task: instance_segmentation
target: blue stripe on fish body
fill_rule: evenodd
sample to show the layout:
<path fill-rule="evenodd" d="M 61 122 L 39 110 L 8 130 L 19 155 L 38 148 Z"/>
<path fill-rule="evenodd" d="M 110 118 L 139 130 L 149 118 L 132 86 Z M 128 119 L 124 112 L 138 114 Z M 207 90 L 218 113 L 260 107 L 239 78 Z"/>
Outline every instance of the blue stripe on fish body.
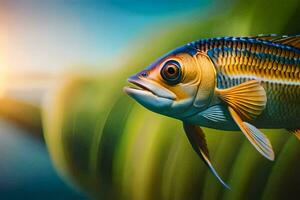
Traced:
<path fill-rule="evenodd" d="M 245 48 L 250 48 L 248 47 L 252 45 L 251 44 L 261 45 L 270 47 L 274 47 L 278 49 L 279 51 L 284 50 L 294 51 L 295 52 L 300 53 L 300 49 L 287 45 L 277 43 L 270 41 L 262 40 L 254 38 L 244 37 L 222 37 L 224 38 L 220 38 L 204 39 L 192 42 L 191 44 L 193 44 L 195 48 L 203 50 L 207 50 L 213 48 L 216 44 L 217 43 L 223 42 L 224 44 L 222 45 L 227 46 L 232 46 L 234 42 L 235 43 L 244 43 L 248 46 Z M 203 44 L 206 45 L 203 49 Z"/>
<path fill-rule="evenodd" d="M 214 63 L 217 68 L 218 74 L 217 82 L 219 87 L 226 88 L 250 79 L 258 78 L 261 80 L 275 78 L 274 81 L 281 81 L 280 78 L 286 81 L 294 81 L 299 82 L 300 74 L 299 75 L 300 54 L 300 50 L 296 48 L 287 45 L 279 44 L 269 41 L 261 40 L 253 38 L 241 37 L 224 37 L 222 38 L 208 39 L 196 41 L 190 44 L 200 51 L 207 53 Z M 239 74 L 241 78 L 238 78 Z"/>

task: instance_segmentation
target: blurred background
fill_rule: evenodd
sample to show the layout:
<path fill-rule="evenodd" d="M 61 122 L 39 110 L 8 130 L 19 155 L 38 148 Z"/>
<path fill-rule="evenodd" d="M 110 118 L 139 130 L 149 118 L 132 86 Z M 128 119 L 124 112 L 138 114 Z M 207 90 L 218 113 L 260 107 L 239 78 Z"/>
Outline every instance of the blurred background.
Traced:
<path fill-rule="evenodd" d="M 206 129 L 212 161 L 226 182 L 231 186 L 231 190 L 224 189 L 211 174 L 193 151 L 182 130 L 180 122 L 150 112 L 137 104 L 123 93 L 122 89 L 129 75 L 140 70 L 165 53 L 188 42 L 202 38 L 224 36 L 242 36 L 255 35 L 263 33 L 300 34 L 300 2 L 296 0 L 251 1 L 241 0 L 191 0 L 187 1 L 153 0 L 140 1 L 136 0 L 25 0 L 0 0 L 0 185 L 0 199 L 114 199 L 147 200 L 160 199 L 164 200 L 201 199 L 284 199 L 288 195 L 289 199 L 297 199 L 300 182 L 300 145 L 298 140 L 283 130 L 263 130 L 271 140 L 277 159 L 272 163 L 261 157 L 239 132 L 231 133 Z"/>

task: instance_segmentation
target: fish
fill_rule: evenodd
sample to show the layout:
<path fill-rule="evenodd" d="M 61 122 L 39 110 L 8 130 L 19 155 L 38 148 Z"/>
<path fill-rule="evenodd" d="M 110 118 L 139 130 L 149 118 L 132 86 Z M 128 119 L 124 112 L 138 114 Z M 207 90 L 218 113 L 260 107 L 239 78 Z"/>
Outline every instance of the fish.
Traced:
<path fill-rule="evenodd" d="M 260 154 L 269 160 L 273 161 L 275 157 L 271 142 L 260 129 L 286 129 L 300 139 L 300 35 L 289 36 L 283 35 L 271 34 L 245 37 L 225 37 L 202 39 L 188 43 L 169 52 L 161 57 L 144 69 L 128 78 L 129 86 L 123 87 L 126 93 L 144 107 L 156 113 L 180 120 L 183 124 L 183 128 L 192 147 L 223 186 L 229 189 L 229 187 L 218 174 L 211 162 L 205 134 L 201 127 L 205 127 L 228 131 L 240 131 Z"/>

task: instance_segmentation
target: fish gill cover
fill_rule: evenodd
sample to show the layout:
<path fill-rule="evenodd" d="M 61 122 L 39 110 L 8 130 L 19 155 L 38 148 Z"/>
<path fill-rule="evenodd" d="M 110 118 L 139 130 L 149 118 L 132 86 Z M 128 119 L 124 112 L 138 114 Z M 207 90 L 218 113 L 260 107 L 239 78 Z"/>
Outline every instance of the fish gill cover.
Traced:
<path fill-rule="evenodd" d="M 132 41 L 128 48 L 126 62 L 122 63 L 122 67 L 108 72 L 94 72 L 90 75 L 71 73 L 62 77 L 56 89 L 49 94 L 42 109 L 42 118 L 43 130 L 46 144 L 54 165 L 61 176 L 72 187 L 95 199 L 128 199 L 133 200 L 176 199 L 285 199 L 287 196 L 292 199 L 298 197 L 298 187 L 300 183 L 299 162 L 300 150 L 299 141 L 285 130 L 269 130 L 264 132 L 271 141 L 277 157 L 274 162 L 267 161 L 257 153 L 239 132 L 228 134 L 223 131 L 205 128 L 212 161 L 219 172 L 231 187 L 231 190 L 224 189 L 215 179 L 193 151 L 178 121 L 158 115 L 148 111 L 137 104 L 124 94 L 122 89 L 128 76 L 140 70 L 164 53 L 176 47 L 198 39 L 222 36 L 242 36 L 255 35 L 262 33 L 295 34 L 300 33 L 299 16 L 300 6 L 298 2 L 292 0 L 284 2 L 276 0 L 271 3 L 256 0 L 249 2 L 238 0 L 236 1 L 217 1 L 213 7 L 204 12 L 193 12 L 182 21 L 178 20 L 174 23 L 164 23 L 159 26 L 167 26 L 166 31 L 152 33 L 143 39 Z M 40 119 L 34 120 L 37 124 L 21 119 L 17 120 L 9 118 L 19 124 L 31 124 L 35 131 L 40 133 Z M 35 107 L 31 107 L 33 118 L 40 115 Z M 17 115 L 6 110 L 3 115 Z M 29 106 L 17 104 L 21 107 Z"/>

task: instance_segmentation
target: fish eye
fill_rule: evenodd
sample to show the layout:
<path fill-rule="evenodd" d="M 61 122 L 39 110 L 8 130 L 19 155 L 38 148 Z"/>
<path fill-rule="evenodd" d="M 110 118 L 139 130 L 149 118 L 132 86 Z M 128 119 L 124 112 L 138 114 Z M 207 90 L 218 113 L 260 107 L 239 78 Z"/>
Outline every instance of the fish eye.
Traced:
<path fill-rule="evenodd" d="M 177 61 L 171 60 L 165 63 L 161 70 L 161 75 L 164 80 L 169 84 L 173 85 L 179 83 L 181 79 L 181 74 L 182 74 L 180 65 Z"/>

